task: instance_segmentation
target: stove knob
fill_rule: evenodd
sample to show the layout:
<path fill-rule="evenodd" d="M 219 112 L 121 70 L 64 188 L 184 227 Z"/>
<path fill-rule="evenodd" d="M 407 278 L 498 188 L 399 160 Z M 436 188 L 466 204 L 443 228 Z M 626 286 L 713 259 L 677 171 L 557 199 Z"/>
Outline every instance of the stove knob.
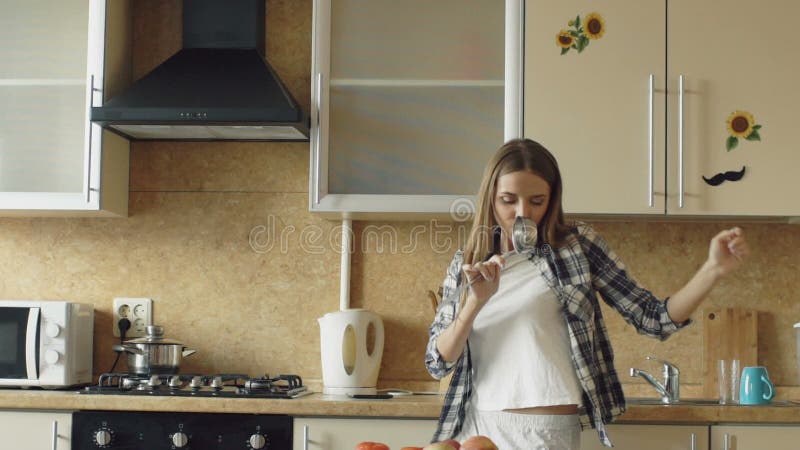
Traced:
<path fill-rule="evenodd" d="M 98 447 L 107 447 L 111 443 L 112 439 L 112 435 L 109 430 L 105 429 L 99 429 L 94 434 L 94 440 Z"/>
<path fill-rule="evenodd" d="M 147 383 L 149 387 L 157 387 L 161 385 L 162 384 L 161 380 L 158 375 L 151 375 Z"/>
<path fill-rule="evenodd" d="M 219 390 L 217 389 L 222 389 L 223 385 L 223 381 L 221 376 L 215 376 L 212 381 L 210 386 L 214 389 Z"/>
<path fill-rule="evenodd" d="M 182 432 L 177 432 L 172 435 L 171 441 L 173 445 L 177 448 L 182 448 L 187 445 L 189 440 L 187 435 Z"/>
<path fill-rule="evenodd" d="M 194 376 L 191 381 L 190 385 L 192 389 L 199 389 L 203 386 L 203 382 L 202 377 L 198 376 Z"/>
<path fill-rule="evenodd" d="M 168 383 L 171 388 L 179 388 L 182 386 L 182 382 L 179 376 L 175 375 L 177 376 L 173 376 L 169 377 L 169 383 Z"/>
<path fill-rule="evenodd" d="M 256 433 L 250 436 L 249 441 L 250 447 L 255 450 L 259 450 L 265 448 L 266 444 L 266 439 L 264 435 Z"/>

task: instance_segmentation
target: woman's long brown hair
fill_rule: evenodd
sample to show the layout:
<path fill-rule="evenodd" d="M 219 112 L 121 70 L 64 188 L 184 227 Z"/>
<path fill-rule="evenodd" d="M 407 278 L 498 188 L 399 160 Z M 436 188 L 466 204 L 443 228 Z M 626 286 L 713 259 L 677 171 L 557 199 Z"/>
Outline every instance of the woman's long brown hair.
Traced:
<path fill-rule="evenodd" d="M 558 165 L 554 157 L 544 146 L 530 139 L 514 139 L 501 146 L 487 164 L 485 168 L 477 198 L 476 212 L 469 238 L 466 243 L 464 254 L 464 264 L 473 264 L 501 251 L 496 246 L 494 235 L 498 225 L 495 217 L 494 200 L 498 178 L 503 175 L 519 171 L 528 171 L 541 177 L 547 182 L 551 190 L 547 209 L 542 221 L 538 226 L 539 236 L 538 246 L 546 244 L 554 248 L 558 248 L 569 231 L 569 227 L 564 222 L 562 203 L 562 182 Z"/>

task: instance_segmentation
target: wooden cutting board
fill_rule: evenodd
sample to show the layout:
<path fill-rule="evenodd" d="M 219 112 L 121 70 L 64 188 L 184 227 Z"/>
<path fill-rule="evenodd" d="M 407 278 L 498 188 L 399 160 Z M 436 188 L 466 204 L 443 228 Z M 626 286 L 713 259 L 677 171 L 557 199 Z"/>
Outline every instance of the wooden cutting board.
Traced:
<path fill-rule="evenodd" d="M 717 360 L 722 359 L 730 360 L 736 358 L 740 360 L 740 368 L 757 365 L 758 333 L 758 312 L 750 309 L 732 307 L 713 310 L 704 311 L 704 337 L 703 341 L 704 353 L 704 386 L 703 390 L 706 397 L 711 398 L 718 396 L 717 371 Z"/>

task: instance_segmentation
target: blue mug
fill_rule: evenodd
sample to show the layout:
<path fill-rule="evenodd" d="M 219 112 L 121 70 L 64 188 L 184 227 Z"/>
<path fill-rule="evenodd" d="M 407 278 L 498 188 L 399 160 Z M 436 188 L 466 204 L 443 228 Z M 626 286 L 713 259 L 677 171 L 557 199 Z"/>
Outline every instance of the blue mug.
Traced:
<path fill-rule="evenodd" d="M 774 386 L 768 377 L 766 368 L 761 366 L 745 367 L 742 371 L 741 378 L 739 403 L 743 405 L 760 405 L 769 404 L 774 395 Z"/>

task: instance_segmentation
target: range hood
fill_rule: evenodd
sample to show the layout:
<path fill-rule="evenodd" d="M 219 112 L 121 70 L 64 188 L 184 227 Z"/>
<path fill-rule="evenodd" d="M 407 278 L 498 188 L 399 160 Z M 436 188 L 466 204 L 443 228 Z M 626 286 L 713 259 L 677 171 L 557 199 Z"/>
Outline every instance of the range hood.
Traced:
<path fill-rule="evenodd" d="M 128 138 L 138 140 L 180 139 L 185 140 L 308 140 L 309 119 L 265 59 L 265 0 L 184 0 L 183 5 L 183 48 L 119 95 L 91 110 L 91 120 Z"/>

